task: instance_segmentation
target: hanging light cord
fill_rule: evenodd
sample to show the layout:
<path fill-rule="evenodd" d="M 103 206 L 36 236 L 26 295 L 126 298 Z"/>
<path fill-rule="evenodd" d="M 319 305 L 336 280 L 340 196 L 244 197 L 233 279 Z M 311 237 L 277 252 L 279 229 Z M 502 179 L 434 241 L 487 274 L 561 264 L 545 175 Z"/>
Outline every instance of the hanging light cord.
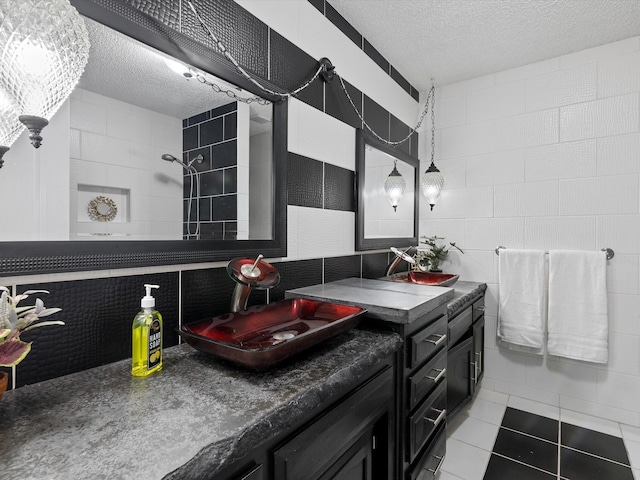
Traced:
<path fill-rule="evenodd" d="M 260 89 L 268 94 L 281 97 L 282 99 L 291 97 L 296 95 L 301 91 L 308 87 L 321 73 L 325 69 L 325 65 L 321 64 L 315 73 L 311 78 L 298 88 L 291 92 L 283 93 L 274 91 L 265 87 L 251 77 L 228 51 L 224 45 L 215 35 L 201 17 L 193 4 L 192 0 L 187 0 L 188 3 L 192 11 L 207 34 L 211 37 L 227 60 L 231 62 L 239 73 L 249 81 Z M 229 95 L 229 91 L 224 91 L 230 96 L 235 96 L 234 92 L 230 92 L 234 95 Z"/>
<path fill-rule="evenodd" d="M 230 61 L 241 75 L 264 92 L 285 99 L 296 95 L 307 87 L 323 73 L 327 74 L 327 64 L 322 62 L 313 76 L 298 88 L 290 92 L 283 93 L 274 91 L 263 86 L 252 77 L 248 73 L 228 51 L 224 45 L 216 36 L 198 13 L 192 0 L 186 0 L 190 8 L 206 33 L 215 43 L 226 59 Z M 334 75 L 338 77 L 342 89 L 354 110 L 364 126 L 382 143 L 394 146 L 406 142 L 420 127 L 429 109 L 429 104 L 431 99 L 432 137 L 432 146 L 431 159 L 433 165 L 435 127 L 434 126 L 434 118 L 435 88 L 433 83 L 428 93 L 424 109 L 415 127 L 411 129 L 409 134 L 399 141 L 392 141 L 385 139 L 375 132 L 367 123 L 348 92 L 341 76 L 336 73 L 334 67 L 330 65 L 330 78 Z M 200 82 L 209 86 L 218 93 L 225 93 L 230 97 L 245 103 L 257 102 L 263 104 L 269 103 L 268 101 L 259 97 L 245 98 L 238 97 L 235 92 L 223 88 L 209 81 L 196 71 L 195 76 Z"/>

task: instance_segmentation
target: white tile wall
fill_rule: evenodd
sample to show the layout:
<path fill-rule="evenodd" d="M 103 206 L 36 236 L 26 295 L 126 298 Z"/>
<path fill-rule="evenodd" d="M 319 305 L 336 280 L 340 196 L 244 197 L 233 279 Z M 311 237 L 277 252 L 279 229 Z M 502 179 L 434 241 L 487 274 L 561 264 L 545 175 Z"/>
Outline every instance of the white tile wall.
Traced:
<path fill-rule="evenodd" d="M 640 36 L 614 43 L 440 88 L 440 108 L 449 107 L 451 112 L 437 112 L 437 164 L 450 169 L 455 187 L 447 185 L 433 213 L 421 206 L 420 234 L 441 235 L 459 241 L 466 249 L 466 255 L 457 255 L 455 268 L 463 280 L 479 279 L 488 282 L 486 297 L 486 368 L 483 388 L 547 404 L 577 418 L 583 413 L 639 427 L 640 417 L 640 187 Z M 610 246 L 616 255 L 607 265 L 610 361 L 604 365 L 519 353 L 495 341 L 498 297 L 497 256 L 492 252 L 499 244 L 509 248 L 594 250 Z M 463 173 L 458 166 L 462 158 L 465 162 Z M 421 141 L 429 140 L 423 131 Z"/>
<path fill-rule="evenodd" d="M 170 153 L 178 156 L 182 150 L 182 121 L 81 89 L 76 89 L 71 100 L 70 133 L 71 171 L 71 203 L 78 202 L 78 186 L 86 185 L 99 188 L 116 188 L 128 192 L 126 200 L 118 202 L 119 215 L 124 214 L 128 221 L 119 225 L 101 225 L 80 214 L 85 209 L 84 205 L 75 204 L 70 207 L 72 211 L 70 228 L 73 236 L 79 234 L 83 240 L 92 233 L 109 233 L 127 236 L 132 239 L 144 239 L 173 240 L 182 238 L 182 170 L 179 166 L 162 161 L 160 157 L 162 153 Z M 157 227 L 151 227 L 151 220 L 161 220 Z"/>

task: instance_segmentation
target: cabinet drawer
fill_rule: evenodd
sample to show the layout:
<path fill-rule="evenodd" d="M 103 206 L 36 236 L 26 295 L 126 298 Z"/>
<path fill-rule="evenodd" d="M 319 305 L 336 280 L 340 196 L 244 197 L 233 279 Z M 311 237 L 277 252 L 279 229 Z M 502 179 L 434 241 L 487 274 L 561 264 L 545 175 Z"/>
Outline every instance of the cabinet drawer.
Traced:
<path fill-rule="evenodd" d="M 444 424 L 426 449 L 407 476 L 408 480 L 431 480 L 435 479 L 444 461 L 446 450 L 446 429 Z"/>
<path fill-rule="evenodd" d="M 458 340 L 468 333 L 473 321 L 473 313 L 471 307 L 468 307 L 448 322 L 449 345 L 450 347 L 456 344 Z"/>
<path fill-rule="evenodd" d="M 447 356 L 447 349 L 443 349 L 438 353 L 425 365 L 411 375 L 408 380 L 409 395 L 408 396 L 408 407 L 410 411 L 424 398 L 429 394 L 438 383 L 446 378 Z"/>
<path fill-rule="evenodd" d="M 433 433 L 437 429 L 439 425 L 444 424 L 447 412 L 446 397 L 446 382 L 441 382 L 433 392 L 409 419 L 409 445 L 410 443 L 409 461 L 411 462 Z"/>
<path fill-rule="evenodd" d="M 442 347 L 447 345 L 447 316 L 443 314 L 432 323 L 409 337 L 408 342 L 410 349 L 409 364 L 409 368 L 413 369 Z"/>

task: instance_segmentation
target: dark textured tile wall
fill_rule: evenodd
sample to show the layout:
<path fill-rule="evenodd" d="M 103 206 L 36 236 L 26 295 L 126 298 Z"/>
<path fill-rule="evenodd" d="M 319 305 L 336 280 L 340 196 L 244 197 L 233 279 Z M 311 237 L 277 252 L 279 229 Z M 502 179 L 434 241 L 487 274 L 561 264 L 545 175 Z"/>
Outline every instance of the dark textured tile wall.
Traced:
<path fill-rule="evenodd" d="M 161 285 L 153 294 L 156 299 L 156 307 L 163 317 L 163 342 L 166 347 L 178 344 L 178 337 L 175 330 L 178 324 L 178 273 L 164 273 L 144 275 L 18 286 L 18 293 L 31 289 L 48 290 L 50 294 L 36 294 L 23 301 L 21 305 L 30 305 L 32 300 L 39 297 L 50 307 L 60 307 L 62 311 L 49 318 L 65 322 L 65 326 L 52 326 L 39 328 L 21 335 L 22 340 L 33 343 L 31 352 L 17 367 L 17 387 L 65 375 L 121 360 L 131 357 L 131 331 L 133 318 L 140 310 L 140 300 L 145 294 L 144 283 Z"/>
<path fill-rule="evenodd" d="M 237 102 L 231 102 L 227 104 L 193 116 L 183 120 L 183 161 L 188 164 L 198 155 L 202 155 L 204 159 L 203 163 L 193 162 L 200 178 L 200 197 L 195 197 L 195 188 L 191 184 L 192 178 L 185 171 L 183 178 L 184 217 L 183 239 L 196 239 L 197 226 L 193 219 L 200 219 L 200 239 L 232 239 L 236 237 L 236 228 L 227 228 L 226 222 L 237 222 Z M 190 201 L 192 187 L 194 190 L 194 200 Z M 191 207 L 191 217 L 187 215 Z M 188 218 L 191 222 L 187 223 Z"/>

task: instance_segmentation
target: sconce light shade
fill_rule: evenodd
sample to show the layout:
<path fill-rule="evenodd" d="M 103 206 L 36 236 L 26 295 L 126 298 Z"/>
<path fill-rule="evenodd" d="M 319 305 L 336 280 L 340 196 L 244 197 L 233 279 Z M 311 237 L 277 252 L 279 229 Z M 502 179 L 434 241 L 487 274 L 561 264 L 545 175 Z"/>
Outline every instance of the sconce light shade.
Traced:
<path fill-rule="evenodd" d="M 425 171 L 421 177 L 421 190 L 428 202 L 432 211 L 439 197 L 444 186 L 444 177 L 440 172 L 433 162 L 432 162 L 429 168 Z"/>
<path fill-rule="evenodd" d="M 394 161 L 394 168 L 387 178 L 384 184 L 384 190 L 387 197 L 395 212 L 396 211 L 399 201 L 403 196 L 406 186 L 405 180 L 397 169 L 397 161 Z"/>
<path fill-rule="evenodd" d="M 23 117 L 32 132 L 32 142 L 37 149 L 40 140 L 38 126 L 44 126 L 69 96 L 83 73 L 89 54 L 89 43 L 87 30 L 81 16 L 68 0 L 0 0 L 0 88 L 7 92 L 12 99 L 16 109 L 15 113 L 18 118 Z M 43 120 L 35 121 L 33 117 L 38 117 Z"/>
<path fill-rule="evenodd" d="M 9 149 L 19 136 L 24 127 L 20 122 L 16 113 L 16 107 L 8 93 L 0 86 L 0 169 L 4 162 L 2 157 Z"/>

